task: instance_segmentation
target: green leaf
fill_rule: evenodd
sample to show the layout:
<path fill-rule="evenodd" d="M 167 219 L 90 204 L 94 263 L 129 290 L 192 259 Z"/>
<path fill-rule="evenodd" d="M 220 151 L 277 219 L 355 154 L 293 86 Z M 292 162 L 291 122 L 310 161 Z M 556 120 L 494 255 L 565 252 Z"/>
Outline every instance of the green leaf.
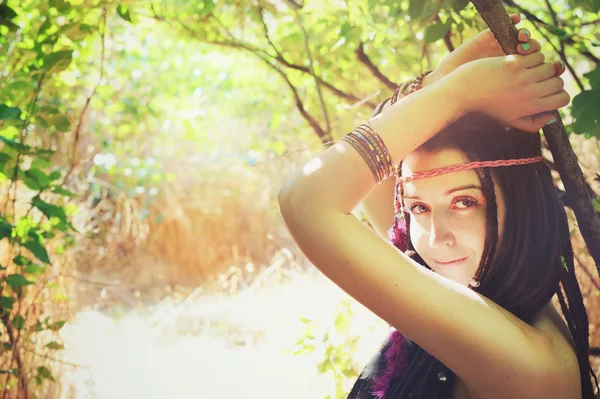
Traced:
<path fill-rule="evenodd" d="M 590 84 L 594 90 L 600 90 L 600 67 L 597 66 L 594 70 L 584 74 L 584 78 L 585 77 L 589 80 Z"/>
<path fill-rule="evenodd" d="M 69 130 L 70 127 L 70 123 L 67 117 L 63 115 L 59 115 L 54 118 L 52 118 L 51 122 L 57 130 L 61 132 L 65 132 Z"/>
<path fill-rule="evenodd" d="M 17 315 L 13 318 L 12 322 L 13 326 L 19 330 L 21 330 L 23 327 L 25 323 L 25 319 L 21 315 Z"/>
<path fill-rule="evenodd" d="M 600 110 L 596 105 L 600 99 L 600 90 L 586 90 L 577 95 L 572 102 L 572 115 L 575 120 L 573 124 L 573 131 L 577 134 L 590 134 L 600 138 L 600 129 L 598 125 L 600 118 Z"/>
<path fill-rule="evenodd" d="M 203 6 L 200 12 L 200 15 L 207 15 L 212 12 L 216 5 L 215 1 L 213 0 L 204 0 L 200 2 L 203 3 Z"/>
<path fill-rule="evenodd" d="M 453 6 L 453 8 L 457 13 L 467 7 L 467 6 L 470 2 L 470 0 L 453 0 L 452 8 Z"/>
<path fill-rule="evenodd" d="M 0 17 L 4 18 L 5 19 L 11 19 L 15 18 L 18 14 L 5 3 L 7 2 L 3 2 L 0 6 Z"/>
<path fill-rule="evenodd" d="M 12 274 L 8 276 L 4 279 L 6 280 L 8 285 L 14 288 L 25 286 L 32 284 L 31 282 L 26 279 L 23 275 L 19 274 Z"/>
<path fill-rule="evenodd" d="M 53 179 L 48 175 L 42 171 L 36 168 L 32 168 L 23 172 L 23 180 L 28 187 L 34 190 L 37 190 L 49 188 Z"/>
<path fill-rule="evenodd" d="M 54 74 L 62 71 L 66 69 L 70 64 L 72 60 L 72 50 L 62 50 L 50 54 L 43 58 L 43 70 L 48 74 Z"/>
<path fill-rule="evenodd" d="M 26 153 L 30 151 L 31 147 L 20 143 L 16 141 L 3 136 L 0 136 L 0 141 L 4 142 L 6 145 L 14 150 L 19 152 Z"/>
<path fill-rule="evenodd" d="M 592 201 L 595 212 L 600 213 L 600 197 L 596 197 L 598 198 L 594 198 Z"/>
<path fill-rule="evenodd" d="M 33 264 L 24 267 L 23 272 L 27 274 L 41 274 L 45 272 L 46 271 L 46 267 L 43 265 L 33 265 Z"/>
<path fill-rule="evenodd" d="M 128 7 L 124 5 L 118 5 L 117 8 L 117 12 L 120 17 L 126 21 L 132 23 L 131 15 Z"/>
<path fill-rule="evenodd" d="M 41 366 L 37 367 L 38 376 L 39 376 L 42 378 L 50 379 L 50 380 L 54 381 L 54 379 L 51 374 L 50 370 L 44 366 Z"/>
<path fill-rule="evenodd" d="M 422 0 L 410 0 L 408 11 L 408 13 L 411 18 L 412 19 L 416 19 L 420 18 L 423 12 L 424 8 L 426 2 Z"/>
<path fill-rule="evenodd" d="M 22 112 L 19 108 L 15 107 L 10 107 L 5 104 L 0 104 L 0 120 L 20 120 L 20 117 Z"/>
<path fill-rule="evenodd" d="M 89 25 L 78 23 L 75 23 L 63 26 L 59 31 L 66 36 L 71 40 L 76 42 L 82 40 L 88 36 L 92 31 L 91 27 Z"/>
<path fill-rule="evenodd" d="M 67 223 L 67 217 L 65 212 L 62 207 L 51 204 L 44 201 L 38 196 L 37 196 L 32 199 L 31 204 L 35 207 L 39 209 L 43 214 L 49 218 L 55 217 L 64 222 Z"/>
<path fill-rule="evenodd" d="M 10 238 L 12 235 L 13 227 L 11 224 L 4 222 L 0 222 L 0 240 L 4 238 Z"/>
<path fill-rule="evenodd" d="M 62 188 L 63 187 L 57 186 L 52 186 L 52 192 L 58 194 L 70 197 L 76 197 L 77 195 L 70 191 Z"/>
<path fill-rule="evenodd" d="M 14 298 L 5 296 L 0 296 L 0 308 L 8 309 L 12 309 L 13 307 L 14 302 Z"/>
<path fill-rule="evenodd" d="M 66 321 L 58 321 L 53 323 L 48 326 L 52 331 L 57 331 L 61 329 L 66 323 Z"/>
<path fill-rule="evenodd" d="M 63 345 L 53 341 L 44 346 L 46 347 L 53 350 L 60 350 L 64 349 L 64 347 Z"/>
<path fill-rule="evenodd" d="M 69 3 L 64 0 L 50 0 L 50 6 L 55 7 L 60 13 L 67 11 L 71 9 L 71 5 Z"/>
<path fill-rule="evenodd" d="M 47 264 L 50 264 L 50 262 L 47 251 L 46 250 L 42 244 L 35 240 L 31 240 L 21 245 L 31 251 L 39 260 Z"/>
<path fill-rule="evenodd" d="M 0 152 L 0 171 L 2 171 L 3 170 L 6 163 L 12 159 L 13 159 L 9 154 L 2 152 Z"/>
<path fill-rule="evenodd" d="M 424 36 L 424 40 L 428 43 L 432 43 L 442 38 L 449 30 L 451 25 L 446 23 L 438 22 L 426 28 Z"/>
<path fill-rule="evenodd" d="M 14 263 L 19 266 L 24 266 L 31 265 L 32 263 L 30 260 L 25 257 L 21 255 L 19 255 L 15 257 L 14 256 L 13 261 Z"/>

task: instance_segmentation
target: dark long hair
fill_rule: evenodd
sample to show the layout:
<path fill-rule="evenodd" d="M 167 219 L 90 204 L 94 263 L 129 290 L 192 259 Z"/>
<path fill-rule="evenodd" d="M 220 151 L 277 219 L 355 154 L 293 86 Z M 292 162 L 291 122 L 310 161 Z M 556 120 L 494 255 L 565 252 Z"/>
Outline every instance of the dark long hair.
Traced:
<path fill-rule="evenodd" d="M 598 382 L 589 362 L 589 333 L 588 318 L 574 268 L 573 254 L 567 217 L 562 203 L 556 192 L 549 167 L 542 162 L 525 165 L 477 169 L 487 203 L 486 236 L 482 260 L 474 277 L 481 285 L 472 289 L 482 294 L 529 324 L 540 310 L 557 294 L 560 304 L 574 342 L 581 376 L 582 398 L 594 399 L 594 385 L 598 388 Z M 451 370 L 407 337 L 396 331 L 389 338 L 371 364 L 361 373 L 348 398 L 353 399 L 377 398 L 392 399 L 425 399 L 450 397 L 456 376 Z M 469 114 L 448 126 L 416 150 L 434 152 L 448 148 L 459 149 L 469 161 L 479 161 L 533 157 L 541 155 L 541 135 L 509 128 L 481 114 Z M 403 210 L 403 186 L 396 184 L 396 217 L 388 234 L 393 244 L 424 267 L 429 268 L 412 246 L 410 236 L 410 215 Z M 499 241 L 496 197 L 494 181 L 502 192 L 506 203 L 504 234 Z M 397 167 L 399 176 L 402 169 L 401 164 Z"/>

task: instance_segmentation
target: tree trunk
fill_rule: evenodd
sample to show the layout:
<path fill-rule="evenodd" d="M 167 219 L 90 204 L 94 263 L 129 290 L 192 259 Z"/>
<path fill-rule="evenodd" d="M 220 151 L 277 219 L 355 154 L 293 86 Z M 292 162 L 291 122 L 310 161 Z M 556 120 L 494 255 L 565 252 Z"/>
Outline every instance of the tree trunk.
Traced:
<path fill-rule="evenodd" d="M 591 196 L 586 188 L 586 182 L 583 174 L 579 166 L 577 158 L 568 139 L 562 120 L 557 110 L 554 114 L 558 122 L 544 127 L 543 131 L 554 159 L 555 164 L 568 196 L 575 200 L 573 208 L 579 228 L 600 275 L 600 218 L 594 209 Z M 501 0 L 471 0 L 487 24 L 506 54 L 517 54 L 518 32 L 503 6 Z"/>

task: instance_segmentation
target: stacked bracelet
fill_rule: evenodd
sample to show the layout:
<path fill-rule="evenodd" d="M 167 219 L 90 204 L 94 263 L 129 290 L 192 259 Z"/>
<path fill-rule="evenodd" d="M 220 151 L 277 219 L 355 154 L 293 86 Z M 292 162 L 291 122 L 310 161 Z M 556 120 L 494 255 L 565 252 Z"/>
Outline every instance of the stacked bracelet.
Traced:
<path fill-rule="evenodd" d="M 367 124 L 362 124 L 353 131 L 345 135 L 342 140 L 347 142 L 358 151 L 369 167 L 374 177 L 377 184 L 380 184 L 381 182 L 394 174 L 394 166 L 388 150 L 385 144 L 379 135 Z"/>
<path fill-rule="evenodd" d="M 433 72 L 433 70 L 429 70 L 429 71 L 422 73 L 418 77 L 411 81 L 405 82 L 399 85 L 397 89 L 394 92 L 391 98 L 391 105 L 398 101 L 400 95 L 406 96 L 420 89 L 421 89 L 424 78 Z"/>
<path fill-rule="evenodd" d="M 353 131 L 345 135 L 341 141 L 345 141 L 358 151 L 369 167 L 374 177 L 377 184 L 390 177 L 396 172 L 393 161 L 385 144 L 381 138 L 367 123 L 359 126 Z M 399 96 L 406 96 L 420 89 L 424 78 L 432 72 L 431 70 L 419 75 L 416 79 L 400 84 L 391 97 L 391 105 L 398 101 Z"/>

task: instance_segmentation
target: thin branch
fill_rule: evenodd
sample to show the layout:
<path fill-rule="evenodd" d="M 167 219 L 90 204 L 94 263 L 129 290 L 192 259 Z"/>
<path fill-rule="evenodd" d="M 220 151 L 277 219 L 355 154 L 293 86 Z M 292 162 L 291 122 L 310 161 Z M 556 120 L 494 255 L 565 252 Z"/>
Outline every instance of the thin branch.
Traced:
<path fill-rule="evenodd" d="M 576 74 L 574 69 L 568 61 L 566 56 L 564 43 L 560 36 L 558 38 L 560 48 L 559 55 L 563 62 L 567 67 L 579 86 L 581 91 L 585 90 L 584 89 L 582 83 Z M 549 0 L 546 0 L 547 7 L 552 18 L 555 28 L 559 29 L 559 23 L 557 15 L 552 6 Z"/>
<path fill-rule="evenodd" d="M 452 30 L 452 28 L 450 28 L 446 33 L 443 38 L 444 44 L 445 42 L 446 47 L 450 53 L 454 51 L 455 48 L 451 40 Z"/>
<path fill-rule="evenodd" d="M 207 40 L 203 38 L 198 38 L 205 43 L 219 46 L 245 50 L 260 58 L 267 58 L 278 62 L 289 68 L 308 74 L 310 74 L 308 67 L 293 64 L 281 57 L 274 57 L 263 50 L 246 43 L 240 42 L 236 40 Z M 358 103 L 363 101 L 363 99 L 352 94 L 345 92 L 329 83 L 317 76 L 319 84 L 331 91 L 334 95 L 351 103 Z M 181 20 L 177 19 L 177 21 L 182 28 L 194 37 L 199 33 L 197 32 L 186 25 Z M 363 103 L 373 110 L 375 109 L 377 104 L 370 102 Z"/>
<path fill-rule="evenodd" d="M 541 36 L 551 45 L 554 50 L 559 56 L 572 76 L 579 87 L 581 91 L 584 91 L 585 89 L 580 79 L 577 75 L 574 69 L 569 62 L 564 52 L 564 48 L 560 49 L 556 48 L 556 47 L 553 43 L 548 36 L 547 37 L 537 24 L 532 22 L 532 24 Z M 562 41 L 559 45 L 563 46 Z"/>
<path fill-rule="evenodd" d="M 6 201 L 3 213 L 6 216 L 10 199 L 10 192 L 14 189 L 12 200 L 12 212 L 13 220 L 16 224 L 16 185 L 21 157 L 22 154 L 20 150 L 17 154 L 15 161 L 15 168 L 12 175 L 10 185 L 7 192 L 7 201 Z M 20 132 L 20 140 L 22 145 L 24 145 L 26 130 L 32 114 L 33 114 L 42 85 L 45 78 L 45 72 L 42 73 L 38 82 L 31 102 L 30 103 L 27 111 L 27 115 L 22 125 Z"/>
<path fill-rule="evenodd" d="M 98 82 L 94 87 L 91 93 L 87 98 L 79 117 L 79 121 L 75 131 L 71 164 L 69 170 L 62 181 L 61 186 L 65 184 L 77 165 L 77 149 L 79 144 L 84 117 L 92 98 L 96 93 L 98 88 L 102 83 L 104 75 L 105 44 L 106 28 L 107 12 L 106 5 L 103 9 L 102 21 L 101 42 L 100 74 Z"/>
<path fill-rule="evenodd" d="M 362 64 L 366 66 L 376 79 L 377 79 L 381 82 L 389 89 L 393 91 L 397 88 L 397 84 L 394 83 L 383 74 L 372 62 L 364 50 L 364 44 L 361 40 L 358 47 L 355 51 L 357 58 Z"/>
<path fill-rule="evenodd" d="M 545 0 L 546 4 L 552 19 L 555 27 L 559 27 L 559 24 L 557 15 L 552 6 L 549 0 Z"/>
<path fill-rule="evenodd" d="M 326 144 L 332 141 L 330 134 L 325 132 L 320 126 L 316 119 L 311 116 L 306 110 L 302 101 L 295 87 L 291 82 L 287 76 L 277 65 L 273 64 L 265 58 L 259 56 L 263 61 L 277 72 L 285 81 L 292 92 L 294 96 L 296 102 L 296 106 L 298 110 L 304 118 L 309 124 L 324 144 Z"/>
<path fill-rule="evenodd" d="M 574 254 L 575 259 L 576 259 L 580 266 L 580 268 L 579 269 L 584 271 L 584 272 L 589 278 L 592 283 L 600 293 L 600 284 L 596 280 L 592 274 L 587 268 L 582 261 L 577 255 L 578 254 Z"/>
<path fill-rule="evenodd" d="M 296 11 L 296 19 L 299 26 L 303 34 L 304 38 L 304 44 L 307 55 L 309 62 L 309 70 L 311 75 L 315 81 L 318 96 L 321 108 L 326 125 L 326 129 L 325 133 L 329 138 L 331 135 L 331 126 L 328 113 L 326 107 L 321 90 L 321 87 L 319 83 L 319 80 L 314 70 L 314 61 L 310 49 L 308 34 L 304 26 L 301 14 L 297 9 Z"/>
<path fill-rule="evenodd" d="M 512 0 L 504 0 L 504 3 L 508 5 L 517 9 L 521 14 L 525 15 L 527 19 L 533 22 L 537 22 L 538 24 L 543 25 L 545 29 L 551 31 L 552 27 L 549 23 L 541 19 L 531 12 L 521 6 L 517 4 Z M 583 50 L 582 48 L 576 47 L 577 51 L 584 56 L 597 65 L 600 64 L 600 59 L 593 54 L 588 50 Z M 573 39 L 570 37 L 565 40 L 565 44 L 571 45 L 575 43 Z M 599 23 L 600 21 L 596 21 L 595 23 Z M 539 28 L 535 27 L 537 28 L 539 32 Z"/>
<path fill-rule="evenodd" d="M 268 28 L 264 19 L 264 15 L 263 14 L 264 10 L 260 3 L 257 7 L 264 34 L 267 40 L 275 52 L 277 56 L 277 58 L 283 58 L 282 54 L 279 51 L 271 39 L 268 32 Z"/>
<path fill-rule="evenodd" d="M 552 113 L 556 119 L 555 123 L 545 126 L 543 131 L 567 194 L 577 199 L 573 210 L 575 214 L 579 229 L 589 252 L 600 273 L 600 216 L 595 212 L 591 197 L 587 191 L 585 178 L 578 164 L 577 159 L 567 135 L 560 113 L 556 111 Z M 517 52 L 518 34 L 501 2 L 497 0 L 472 0 L 477 10 L 486 22 L 503 49 L 507 53 L 513 54 Z"/>

